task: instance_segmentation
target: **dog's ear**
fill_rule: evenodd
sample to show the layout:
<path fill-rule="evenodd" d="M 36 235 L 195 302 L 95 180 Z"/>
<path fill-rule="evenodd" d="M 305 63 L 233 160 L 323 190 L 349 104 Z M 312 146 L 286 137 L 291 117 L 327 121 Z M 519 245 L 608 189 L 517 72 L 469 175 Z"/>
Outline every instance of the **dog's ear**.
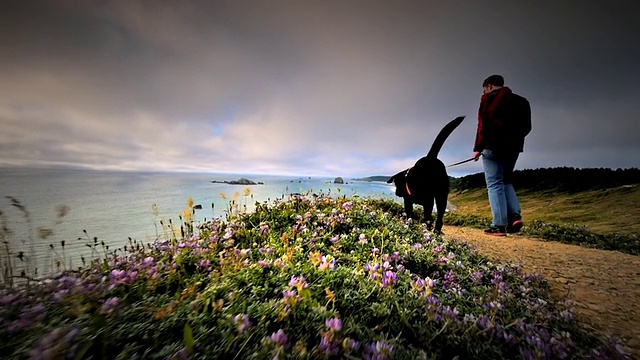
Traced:
<path fill-rule="evenodd" d="M 406 177 L 405 176 L 407 172 L 408 170 L 409 169 L 405 170 L 404 170 L 392 176 L 387 182 L 388 183 L 394 182 L 396 178 Z"/>

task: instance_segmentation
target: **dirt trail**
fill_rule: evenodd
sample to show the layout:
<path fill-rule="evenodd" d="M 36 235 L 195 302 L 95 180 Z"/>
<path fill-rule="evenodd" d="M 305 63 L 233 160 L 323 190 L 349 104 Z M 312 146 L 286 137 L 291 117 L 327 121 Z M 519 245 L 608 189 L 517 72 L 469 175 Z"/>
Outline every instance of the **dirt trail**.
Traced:
<path fill-rule="evenodd" d="M 538 272 L 546 278 L 550 285 L 554 296 L 567 296 L 577 302 L 576 313 L 577 320 L 583 323 L 587 329 L 598 332 L 607 337 L 616 336 L 621 339 L 626 349 L 634 359 L 640 359 L 640 256 L 629 255 L 615 251 L 606 251 L 559 243 L 543 241 L 510 234 L 506 238 L 485 235 L 482 230 L 467 228 L 447 226 L 443 228 L 444 235 L 454 239 L 464 239 L 481 253 L 498 260 L 520 263 L 527 272 Z"/>

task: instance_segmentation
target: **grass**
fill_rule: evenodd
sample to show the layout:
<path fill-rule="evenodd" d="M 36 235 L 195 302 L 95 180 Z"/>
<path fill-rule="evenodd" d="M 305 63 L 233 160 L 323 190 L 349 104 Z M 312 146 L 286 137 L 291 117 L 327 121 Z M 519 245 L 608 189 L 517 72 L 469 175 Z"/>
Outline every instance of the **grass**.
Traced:
<path fill-rule="evenodd" d="M 31 283 L 29 287 L 0 286 L 0 357 L 10 359 L 364 359 L 564 359 L 624 359 L 619 343 L 610 343 L 584 330 L 572 317 L 574 302 L 550 297 L 548 284 L 540 276 L 525 273 L 516 265 L 495 263 L 471 250 L 465 244 L 434 235 L 418 223 L 402 218 L 402 205 L 389 200 L 333 198 L 322 196 L 297 196 L 270 204 L 258 204 L 251 214 L 237 213 L 202 224 L 193 235 L 187 232 L 184 237 L 161 238 L 148 246 L 130 246 L 123 252 L 115 252 L 76 271 L 67 271 L 45 282 Z"/>
<path fill-rule="evenodd" d="M 640 187 L 619 187 L 617 188 L 569 193 L 564 192 L 520 191 L 519 196 L 525 220 L 525 225 L 522 234 L 550 241 L 555 241 L 606 250 L 615 250 L 634 255 L 640 255 Z M 475 189 L 451 193 L 450 200 L 456 206 L 456 210 L 445 217 L 445 223 L 451 225 L 484 228 L 491 224 L 491 215 L 486 190 Z"/>
<path fill-rule="evenodd" d="M 528 223 L 536 220 L 550 224 L 572 224 L 580 226 L 586 226 L 590 231 L 600 234 L 608 234 L 619 233 L 625 235 L 640 235 L 640 186 L 629 186 L 606 189 L 594 190 L 572 193 L 533 191 L 522 190 L 518 192 L 524 218 Z M 474 189 L 450 193 L 449 199 L 457 208 L 458 213 L 466 215 L 473 215 L 490 218 L 491 212 L 488 202 L 486 189 Z"/>

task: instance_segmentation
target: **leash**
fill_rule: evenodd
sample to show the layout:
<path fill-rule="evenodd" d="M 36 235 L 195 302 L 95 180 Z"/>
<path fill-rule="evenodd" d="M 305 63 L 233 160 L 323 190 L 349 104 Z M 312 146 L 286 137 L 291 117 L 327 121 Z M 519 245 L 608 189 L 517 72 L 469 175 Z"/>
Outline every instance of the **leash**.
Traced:
<path fill-rule="evenodd" d="M 467 159 L 450 165 L 447 166 L 450 167 L 451 167 L 459 165 L 475 160 L 476 159 L 472 157 L 472 158 Z"/>

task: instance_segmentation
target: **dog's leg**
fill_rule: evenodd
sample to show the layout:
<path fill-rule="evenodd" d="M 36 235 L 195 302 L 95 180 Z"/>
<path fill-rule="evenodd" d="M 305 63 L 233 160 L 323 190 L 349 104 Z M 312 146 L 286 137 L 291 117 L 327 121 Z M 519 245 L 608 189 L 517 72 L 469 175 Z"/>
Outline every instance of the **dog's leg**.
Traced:
<path fill-rule="evenodd" d="M 437 219 L 436 217 L 435 231 L 440 233 L 443 225 L 443 217 L 446 209 L 447 203 L 448 193 L 444 193 L 446 194 L 440 194 L 436 197 Z"/>
<path fill-rule="evenodd" d="M 423 204 L 424 221 L 427 225 L 427 229 L 430 230 L 433 228 L 433 218 L 432 214 L 434 202 L 434 199 L 431 197 L 429 197 L 426 202 L 427 203 Z"/>
<path fill-rule="evenodd" d="M 415 216 L 413 210 L 413 202 L 410 197 L 404 197 L 404 206 L 405 212 L 408 218 L 415 218 Z"/>

